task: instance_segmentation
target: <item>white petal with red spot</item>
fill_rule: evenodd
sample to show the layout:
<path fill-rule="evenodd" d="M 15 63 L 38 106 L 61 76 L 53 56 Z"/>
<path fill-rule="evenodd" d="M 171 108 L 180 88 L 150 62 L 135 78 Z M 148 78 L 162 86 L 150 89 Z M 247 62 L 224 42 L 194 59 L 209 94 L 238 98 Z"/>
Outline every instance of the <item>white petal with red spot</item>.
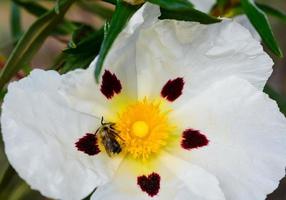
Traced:
<path fill-rule="evenodd" d="M 184 79 L 185 83 L 183 92 L 189 96 L 193 96 L 216 81 L 231 75 L 236 75 L 249 81 L 259 89 L 263 88 L 272 71 L 273 62 L 263 49 L 259 42 L 254 40 L 249 32 L 233 21 L 227 20 L 217 24 L 209 25 L 171 20 L 166 20 L 160 21 L 156 18 L 161 14 L 157 7 L 147 3 L 135 15 L 127 27 L 119 34 L 105 60 L 104 68 L 115 74 L 122 84 L 122 94 L 128 96 L 137 97 L 141 99 L 147 96 L 151 98 L 156 98 L 166 83 L 171 80 L 181 77 Z M 80 111 L 95 115 L 94 101 L 104 102 L 99 104 L 99 109 L 107 102 L 106 98 L 101 95 L 98 91 L 98 87 L 94 81 L 92 72 L 87 75 L 84 73 L 79 73 L 76 78 L 83 80 L 72 87 L 65 89 L 66 93 L 77 97 L 72 103 L 71 107 L 76 108 Z M 88 70 L 94 71 L 96 58 Z"/>
<path fill-rule="evenodd" d="M 11 164 L 16 170 L 22 178 L 30 184 L 32 188 L 39 190 L 44 195 L 53 198 L 67 199 L 71 200 L 84 198 L 98 186 L 108 181 L 119 161 L 116 159 L 111 160 L 104 154 L 100 154 L 96 157 L 91 157 L 79 151 L 75 148 L 75 142 L 87 133 L 95 131 L 99 125 L 100 121 L 96 118 L 76 112 L 67 107 L 64 99 L 59 95 L 58 90 L 62 85 L 62 78 L 58 73 L 51 71 L 45 72 L 41 70 L 34 70 L 28 77 L 9 85 L 7 94 L 2 105 L 2 113 L 1 120 L 3 137 L 5 144 L 5 151 Z"/>
<path fill-rule="evenodd" d="M 267 194 L 271 193 L 278 185 L 280 179 L 284 176 L 286 162 L 285 158 L 286 152 L 286 118 L 280 113 L 276 103 L 265 94 L 257 89 L 246 81 L 235 77 L 231 77 L 216 83 L 196 97 L 187 101 L 174 111 L 174 118 L 180 119 L 182 128 L 191 124 L 193 128 L 203 131 L 209 140 L 208 146 L 190 151 L 180 151 L 176 152 L 185 160 L 202 167 L 217 177 L 221 187 L 227 199 L 236 200 L 242 200 L 265 199 Z"/>
<path fill-rule="evenodd" d="M 63 75 L 62 82 L 58 90 L 61 95 L 66 99 L 66 103 L 73 110 L 92 115 L 100 120 L 103 114 L 111 115 L 108 109 L 108 101 L 105 96 L 101 93 L 100 89 L 100 85 L 96 83 L 94 79 L 93 68 L 86 69 L 88 70 L 78 69 Z"/>
<path fill-rule="evenodd" d="M 127 95 L 136 99 L 137 95 L 137 85 L 136 58 L 136 42 L 141 30 L 157 22 L 160 14 L 159 8 L 150 4 L 145 4 L 143 8 L 137 11 L 123 31 L 119 35 L 113 44 L 104 62 L 104 68 L 115 74 L 120 81 L 122 86 L 122 95 Z M 100 92 L 100 85 L 96 84 L 93 73 L 97 59 L 97 57 L 91 64 L 88 70 L 77 70 L 76 74 L 72 72 L 68 77 L 67 81 L 72 83 L 65 85 L 62 89 L 64 94 L 68 96 L 71 108 L 86 113 L 96 116 L 98 116 L 98 111 L 107 113 L 106 106 L 108 101 L 104 95 Z"/>
<path fill-rule="evenodd" d="M 235 75 L 247 80 L 260 89 L 264 89 L 263 88 L 272 71 L 272 67 L 273 63 L 269 56 L 264 52 L 262 47 L 258 42 L 254 40 L 249 32 L 238 24 L 230 20 L 226 20 L 221 23 L 210 25 L 202 25 L 202 24 L 170 20 L 163 20 L 143 30 L 142 30 L 137 42 L 137 54 L 136 58 L 138 78 L 138 82 L 141 83 L 138 87 L 138 96 L 142 98 L 147 95 L 152 98 L 157 95 L 168 81 L 182 76 L 185 82 L 182 98 L 189 98 L 196 95 L 215 82 L 228 76 Z M 181 97 L 174 102 L 180 104 Z"/>
<path fill-rule="evenodd" d="M 201 200 L 225 200 L 223 193 L 220 189 L 218 180 L 211 174 L 199 167 L 188 162 L 179 159 L 164 152 L 156 163 L 157 167 L 155 172 L 152 166 L 144 165 L 143 163 L 142 169 L 138 169 L 139 163 L 133 165 L 129 162 L 125 160 L 122 163 L 112 182 L 108 183 L 104 186 L 98 188 L 92 196 L 91 200 L 125 200 L 129 198 L 144 200 L 186 200 L 190 199 Z M 141 189 L 137 184 L 137 177 L 143 175 L 148 175 L 154 172 L 157 173 L 161 179 L 159 193 L 151 198 L 147 193 L 141 191 Z"/>

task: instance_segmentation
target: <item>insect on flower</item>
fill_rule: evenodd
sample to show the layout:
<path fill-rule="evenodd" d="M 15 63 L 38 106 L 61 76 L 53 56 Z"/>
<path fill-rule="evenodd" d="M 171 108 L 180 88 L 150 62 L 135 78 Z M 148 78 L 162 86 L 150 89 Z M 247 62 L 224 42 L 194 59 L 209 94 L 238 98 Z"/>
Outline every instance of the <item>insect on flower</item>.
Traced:
<path fill-rule="evenodd" d="M 117 138 L 123 140 L 119 135 L 118 131 L 115 128 L 115 123 L 109 122 L 104 122 L 104 120 L 102 116 L 101 122 L 101 126 L 96 130 L 95 135 L 97 135 L 99 136 L 104 147 L 109 156 L 110 156 L 113 154 L 117 154 L 121 152 L 122 150 L 120 145 L 118 141 L 117 142 Z"/>
<path fill-rule="evenodd" d="M 97 84 L 94 75 L 95 59 L 88 69 L 78 69 L 62 75 L 54 71 L 35 70 L 26 78 L 10 84 L 2 106 L 1 126 L 7 156 L 11 164 L 23 179 L 44 195 L 53 199 L 74 200 L 82 199 L 92 192 L 91 200 L 123 200 L 127 199 L 142 200 L 190 200 L 261 200 L 274 190 L 285 173 L 286 157 L 286 119 L 279 111 L 278 105 L 262 91 L 271 73 L 273 61 L 263 50 L 261 44 L 252 37 L 249 31 L 234 21 L 224 19 L 219 23 L 208 25 L 172 20 L 160 20 L 160 8 L 146 2 L 134 15 L 126 27 L 119 35 L 113 44 L 105 60 L 102 73 Z"/>

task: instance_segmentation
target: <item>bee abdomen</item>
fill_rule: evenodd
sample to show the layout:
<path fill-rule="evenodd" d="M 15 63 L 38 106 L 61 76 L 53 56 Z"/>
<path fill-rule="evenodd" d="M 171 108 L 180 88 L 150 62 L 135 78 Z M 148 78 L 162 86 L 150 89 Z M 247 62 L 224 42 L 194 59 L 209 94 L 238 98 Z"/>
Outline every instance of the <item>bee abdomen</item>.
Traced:
<path fill-rule="evenodd" d="M 117 154 L 121 152 L 122 150 L 120 144 L 115 140 L 114 142 L 113 140 L 112 147 L 112 151 L 113 153 L 117 153 Z"/>

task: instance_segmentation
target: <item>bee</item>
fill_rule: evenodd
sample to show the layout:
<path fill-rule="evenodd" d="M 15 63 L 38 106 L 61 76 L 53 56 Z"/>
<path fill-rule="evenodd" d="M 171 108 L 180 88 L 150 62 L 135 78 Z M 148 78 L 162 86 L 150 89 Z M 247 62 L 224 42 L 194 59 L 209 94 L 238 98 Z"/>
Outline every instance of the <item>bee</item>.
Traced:
<path fill-rule="evenodd" d="M 99 136 L 104 147 L 108 155 L 110 156 L 113 154 L 119 154 L 122 150 L 122 149 L 119 143 L 116 138 L 123 140 L 119 135 L 118 131 L 115 128 L 115 123 L 109 122 L 105 123 L 103 117 L 102 116 L 101 122 L 101 126 L 96 130 L 95 135 L 97 135 Z"/>

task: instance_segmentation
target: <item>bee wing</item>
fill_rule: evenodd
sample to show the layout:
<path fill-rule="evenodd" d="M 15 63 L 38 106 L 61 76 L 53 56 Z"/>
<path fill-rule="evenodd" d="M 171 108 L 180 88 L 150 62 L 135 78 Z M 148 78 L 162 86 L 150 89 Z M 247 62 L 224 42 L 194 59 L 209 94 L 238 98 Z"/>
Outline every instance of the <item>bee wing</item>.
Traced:
<path fill-rule="evenodd" d="M 116 130 L 112 130 L 111 128 L 110 133 L 115 139 L 115 136 L 119 138 L 123 141 L 124 141 L 122 137 L 120 136 Z"/>
<path fill-rule="evenodd" d="M 105 149 L 109 156 L 111 156 L 112 148 L 111 143 L 112 141 L 107 134 L 108 133 L 103 133 L 106 135 L 102 136 L 102 143 Z"/>

